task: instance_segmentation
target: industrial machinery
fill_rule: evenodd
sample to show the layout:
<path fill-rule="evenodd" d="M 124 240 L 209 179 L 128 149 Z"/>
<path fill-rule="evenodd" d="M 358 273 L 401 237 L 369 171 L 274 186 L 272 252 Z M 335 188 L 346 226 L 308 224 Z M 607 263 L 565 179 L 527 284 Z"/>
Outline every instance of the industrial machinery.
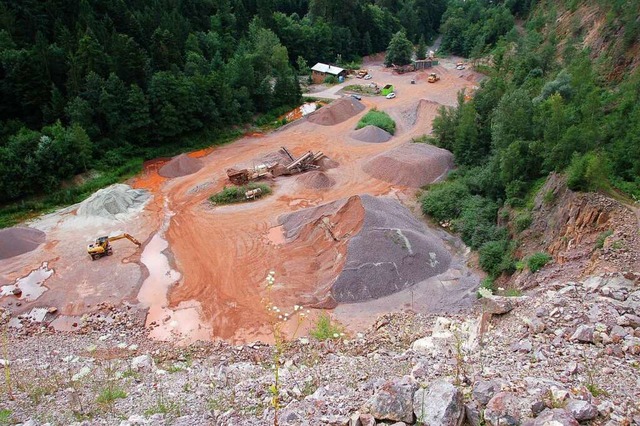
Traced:
<path fill-rule="evenodd" d="M 428 82 L 430 83 L 434 83 L 439 80 L 440 80 L 440 77 L 435 73 L 430 73 L 428 78 Z"/>
<path fill-rule="evenodd" d="M 109 256 L 113 254 L 112 247 L 110 243 L 114 241 L 126 238 L 138 246 L 142 245 L 137 239 L 126 233 L 111 237 L 105 236 L 97 238 L 95 242 L 88 245 L 87 250 L 93 261 L 105 255 Z"/>
<path fill-rule="evenodd" d="M 226 172 L 230 182 L 236 185 L 244 185 L 249 182 L 265 178 L 276 177 L 284 175 L 291 175 L 308 171 L 319 169 L 318 162 L 326 156 L 321 152 L 315 152 L 309 151 L 296 159 L 285 147 L 281 147 L 282 152 L 286 158 L 284 164 L 278 161 L 269 163 L 260 164 L 252 168 L 239 169 L 229 168 Z"/>

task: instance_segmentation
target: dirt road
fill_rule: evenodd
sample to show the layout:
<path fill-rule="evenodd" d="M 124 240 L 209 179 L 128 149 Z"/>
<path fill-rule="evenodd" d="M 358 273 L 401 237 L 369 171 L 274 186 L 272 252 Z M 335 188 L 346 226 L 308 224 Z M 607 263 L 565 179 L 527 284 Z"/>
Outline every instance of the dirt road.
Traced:
<path fill-rule="evenodd" d="M 34 306 L 56 306 L 63 315 L 80 315 L 93 309 L 100 302 L 137 304 L 150 309 L 146 324 L 154 326 L 153 336 L 166 339 L 222 338 L 238 341 L 269 339 L 269 318 L 265 311 L 265 277 L 270 270 L 275 271 L 277 284 L 270 301 L 285 310 L 305 302 L 341 268 L 340 255 L 327 262 L 322 246 L 311 242 L 294 246 L 285 244 L 277 219 L 282 214 L 360 194 L 395 197 L 400 200 L 412 200 L 417 189 L 394 185 L 374 178 L 362 170 L 363 163 L 380 153 L 390 150 L 430 131 L 439 105 L 455 105 L 458 91 L 476 86 L 479 76 L 469 71 L 456 71 L 444 65 L 435 69 L 442 77 L 437 84 L 427 84 L 426 73 L 396 75 L 378 65 L 368 65 L 378 85 L 393 84 L 398 98 L 363 97 L 364 111 L 341 123 L 331 126 L 316 125 L 306 120 L 263 137 L 246 137 L 233 143 L 202 153 L 203 168 L 191 175 L 170 179 L 159 177 L 156 171 L 162 162 L 150 163 L 144 173 L 131 182 L 134 187 L 148 189 L 153 196 L 142 212 L 119 224 L 105 225 L 73 225 L 73 208 L 43 218 L 31 225 L 47 232 L 47 242 L 36 251 L 0 261 L 0 284 L 8 284 L 47 263 L 54 273 L 44 284 L 48 290 L 36 302 L 23 304 L 18 310 L 24 312 Z M 301 175 L 275 178 L 272 195 L 251 203 L 212 207 L 207 198 L 229 184 L 224 170 L 240 164 L 256 164 L 257 159 L 278 150 L 282 145 L 297 156 L 309 150 L 320 151 L 340 165 L 325 172 L 336 184 L 326 189 L 310 189 L 299 181 Z M 397 121 L 397 132 L 390 141 L 383 143 L 365 143 L 349 137 L 361 116 L 374 107 L 390 114 Z M 124 244 L 117 247 L 114 256 L 94 262 L 88 261 L 84 244 L 100 234 L 117 230 L 129 232 L 144 242 L 142 252 Z M 356 309 L 340 308 L 345 320 L 362 323 L 379 308 L 364 309 L 364 305 Z M 369 83 L 350 78 L 346 84 Z M 14 303 L 4 298 L 2 304 Z M 409 84 L 414 77 L 418 84 Z"/>

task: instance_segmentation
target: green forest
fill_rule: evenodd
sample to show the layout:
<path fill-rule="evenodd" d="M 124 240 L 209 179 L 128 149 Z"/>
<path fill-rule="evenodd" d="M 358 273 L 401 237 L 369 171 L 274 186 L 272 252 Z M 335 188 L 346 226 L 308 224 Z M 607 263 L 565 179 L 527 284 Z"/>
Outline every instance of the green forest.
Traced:
<path fill-rule="evenodd" d="M 116 180 L 120 175 L 138 170 L 142 160 L 187 149 L 199 138 L 213 143 L 237 126 L 256 120 L 259 116 L 281 112 L 300 103 L 299 75 L 309 74 L 308 67 L 319 61 L 342 64 L 385 49 L 393 34 L 402 29 L 411 41 L 436 35 L 447 0 L 406 0 L 402 1 L 336 0 L 92 0 L 66 1 L 7 0 L 0 4 L 0 182 L 0 204 L 56 191 L 65 180 L 88 170 L 98 171 L 102 180 L 79 191 L 85 193 Z M 53 202 L 75 202 L 77 189 L 58 192 Z"/>
<path fill-rule="evenodd" d="M 607 20 L 598 36 L 607 42 L 596 56 L 589 48 L 582 48 L 587 30 L 574 20 L 567 23 L 570 33 L 561 43 L 556 34 L 560 29 L 559 13 L 575 11 L 584 1 L 540 2 L 537 7 L 526 11 L 528 19 L 519 27 L 501 7 L 474 1 L 452 3 L 443 16 L 443 44 L 449 51 L 474 58 L 479 68 L 489 75 L 470 101 L 466 102 L 461 94 L 456 108 L 441 108 L 428 141 L 452 151 L 459 167 L 446 182 L 432 186 L 422 200 L 423 211 L 438 221 L 449 222 L 469 246 L 480 251 L 480 266 L 493 277 L 513 271 L 517 265 L 513 255 L 518 233 L 527 228 L 531 220 L 531 201 L 548 175 L 553 171 L 566 173 L 569 188 L 580 191 L 600 191 L 633 201 L 640 198 L 640 72 L 631 65 L 635 59 L 629 48 L 638 43 L 640 28 L 637 18 L 639 1 L 602 1 L 596 2 Z M 500 22 L 501 36 L 487 28 L 488 22 Z"/>

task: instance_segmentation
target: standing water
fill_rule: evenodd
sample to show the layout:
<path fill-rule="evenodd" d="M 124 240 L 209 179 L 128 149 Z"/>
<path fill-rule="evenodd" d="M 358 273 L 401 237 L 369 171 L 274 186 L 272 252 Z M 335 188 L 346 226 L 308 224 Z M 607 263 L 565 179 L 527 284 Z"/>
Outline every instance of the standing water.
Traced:
<path fill-rule="evenodd" d="M 141 255 L 141 261 L 148 269 L 149 275 L 142 284 L 138 296 L 138 300 L 149 309 L 146 320 L 146 326 L 151 328 L 150 337 L 162 340 L 177 340 L 183 343 L 187 343 L 197 340 L 208 340 L 210 336 L 209 329 L 201 324 L 199 312 L 199 303 L 194 301 L 181 303 L 174 309 L 169 308 L 167 295 L 172 285 L 177 285 L 182 275 L 177 271 L 172 269 L 164 252 L 169 247 L 168 243 L 164 237 L 174 213 L 168 209 L 168 203 L 165 198 L 164 206 L 165 218 L 159 230 L 147 245 Z"/>

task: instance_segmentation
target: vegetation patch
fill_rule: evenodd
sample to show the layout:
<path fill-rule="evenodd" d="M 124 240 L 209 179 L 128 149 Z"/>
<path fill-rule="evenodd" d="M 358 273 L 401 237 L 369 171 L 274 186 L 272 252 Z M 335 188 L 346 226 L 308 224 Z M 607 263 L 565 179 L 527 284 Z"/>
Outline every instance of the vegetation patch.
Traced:
<path fill-rule="evenodd" d="M 372 125 L 380 128 L 386 131 L 392 135 L 395 133 L 396 124 L 394 120 L 385 112 L 379 111 L 374 108 L 367 113 L 357 124 L 356 129 L 360 129 L 369 125 Z"/>
<path fill-rule="evenodd" d="M 527 261 L 527 265 L 532 273 L 536 272 L 546 265 L 548 262 L 552 260 L 551 256 L 548 254 L 543 252 L 539 252 L 530 256 Z"/>
<path fill-rule="evenodd" d="M 272 192 L 270 187 L 266 184 L 250 183 L 242 186 L 233 186 L 225 187 L 223 190 L 209 198 L 212 203 L 217 204 L 230 204 L 251 201 L 262 197 Z M 255 191 L 252 196 L 248 196 L 250 191 Z"/>
<path fill-rule="evenodd" d="M 343 328 L 337 324 L 332 323 L 330 316 L 324 313 L 317 319 L 315 326 L 310 332 L 311 336 L 318 340 L 324 340 L 340 338 L 343 334 Z"/>
<path fill-rule="evenodd" d="M 597 249 L 601 249 L 604 247 L 604 243 L 607 238 L 613 234 L 613 230 L 606 230 L 598 235 L 598 237 L 596 241 L 595 246 Z"/>

